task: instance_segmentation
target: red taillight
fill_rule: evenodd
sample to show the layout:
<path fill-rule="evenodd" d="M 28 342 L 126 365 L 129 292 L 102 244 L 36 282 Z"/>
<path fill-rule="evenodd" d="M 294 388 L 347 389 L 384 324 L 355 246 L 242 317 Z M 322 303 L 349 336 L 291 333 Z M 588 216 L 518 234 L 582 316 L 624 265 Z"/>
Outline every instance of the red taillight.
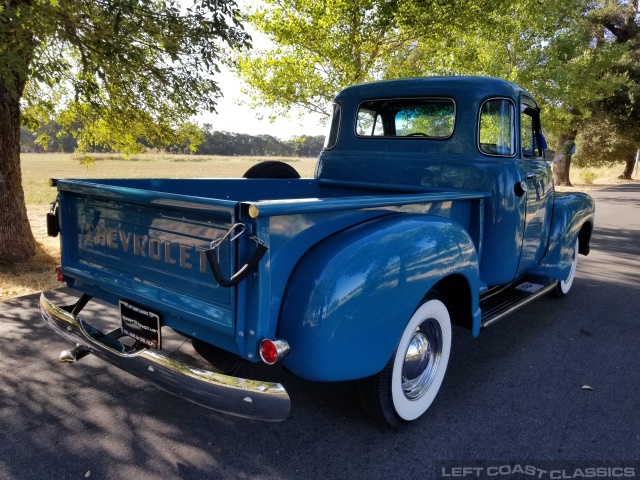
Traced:
<path fill-rule="evenodd" d="M 276 363 L 277 359 L 277 349 L 274 343 L 270 340 L 262 340 L 260 348 L 260 354 L 263 361 L 268 364 L 272 364 Z"/>
<path fill-rule="evenodd" d="M 55 270 L 56 278 L 58 282 L 64 282 L 65 280 L 64 274 L 63 274 L 61 266 L 57 266 Z"/>
<path fill-rule="evenodd" d="M 284 340 L 275 340 L 265 339 L 261 342 L 259 351 L 261 359 L 268 365 L 272 365 L 284 358 L 289 352 L 289 344 Z"/>

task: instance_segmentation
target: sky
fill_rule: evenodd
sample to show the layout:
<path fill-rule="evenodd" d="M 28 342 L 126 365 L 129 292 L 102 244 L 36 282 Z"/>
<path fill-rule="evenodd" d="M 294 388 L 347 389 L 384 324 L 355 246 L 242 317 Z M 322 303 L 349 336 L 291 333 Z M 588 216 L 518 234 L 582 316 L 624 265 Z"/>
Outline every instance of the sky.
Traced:
<path fill-rule="evenodd" d="M 307 135 L 325 135 L 328 127 L 321 124 L 319 115 L 308 115 L 301 119 L 294 113 L 288 118 L 280 117 L 274 122 L 270 122 L 269 117 L 271 112 L 264 110 L 253 110 L 246 104 L 241 104 L 242 100 L 248 103 L 249 97 L 241 92 L 242 82 L 225 64 L 218 64 L 221 72 L 214 77 L 221 89 L 223 96 L 218 102 L 217 108 L 217 114 L 204 113 L 196 117 L 195 121 L 201 125 L 205 123 L 211 124 L 214 131 L 222 131 L 255 135 L 266 134 L 275 136 L 286 141 L 294 136 Z M 254 47 L 267 48 L 272 44 L 267 36 L 255 30 L 251 24 L 244 24 L 244 28 L 251 36 Z M 246 11 L 249 6 L 258 4 L 261 0 L 235 0 L 241 10 Z M 181 0 L 185 3 L 189 3 L 188 0 Z"/>
<path fill-rule="evenodd" d="M 269 120 L 269 112 L 265 110 L 253 110 L 247 105 L 239 105 L 240 100 L 249 101 L 248 95 L 243 95 L 241 91 L 242 81 L 224 65 L 220 65 L 221 71 L 215 78 L 219 85 L 224 96 L 218 101 L 217 114 L 206 113 L 196 117 L 196 121 L 201 125 L 205 123 L 211 124 L 214 131 L 222 131 L 248 134 L 253 135 L 268 134 L 286 140 L 294 136 L 305 135 L 325 135 L 327 128 L 319 123 L 319 116 L 307 115 L 301 121 L 294 112 L 289 120 L 280 116 L 273 124 Z"/>
<path fill-rule="evenodd" d="M 242 93 L 242 80 L 233 73 L 226 65 L 219 63 L 220 72 L 213 77 L 221 89 L 223 96 L 218 102 L 217 108 L 217 114 L 203 113 L 195 118 L 196 122 L 201 125 L 205 123 L 211 124 L 214 131 L 222 131 L 255 135 L 266 134 L 275 136 L 286 141 L 294 136 L 309 135 L 325 135 L 328 127 L 320 123 L 320 115 L 307 115 L 301 119 L 295 112 L 291 114 L 290 118 L 278 117 L 274 123 L 269 120 L 270 112 L 266 110 L 253 110 L 248 106 L 249 96 Z M 244 28 L 251 35 L 254 48 L 267 49 L 273 45 L 268 37 L 254 28 L 251 24 L 245 23 Z M 250 5 L 256 6 L 261 0 L 235 0 L 241 11 L 246 11 Z M 186 4 L 190 0 L 181 0 Z"/>

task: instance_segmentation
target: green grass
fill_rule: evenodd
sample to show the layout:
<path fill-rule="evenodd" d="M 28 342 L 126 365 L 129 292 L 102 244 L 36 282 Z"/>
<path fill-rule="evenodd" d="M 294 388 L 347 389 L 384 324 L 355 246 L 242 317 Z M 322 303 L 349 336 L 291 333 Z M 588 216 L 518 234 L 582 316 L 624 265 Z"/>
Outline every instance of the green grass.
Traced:
<path fill-rule="evenodd" d="M 235 157 L 158 154 L 151 153 L 134 156 L 127 160 L 117 154 L 96 154 L 94 163 L 85 167 L 71 154 L 46 153 L 42 154 L 21 154 L 23 184 L 27 205 L 51 203 L 55 199 L 56 190 L 48 186 L 48 178 L 212 178 L 240 178 L 247 169 L 261 161 L 277 159 L 294 165 L 302 177 L 313 177 L 316 158 Z"/>
<path fill-rule="evenodd" d="M 570 174 L 570 180 L 574 187 L 560 187 L 561 190 L 567 189 L 576 190 L 587 190 L 604 187 L 608 185 L 616 185 L 630 182 L 616 178 L 624 172 L 625 163 L 621 163 L 612 167 L 594 167 L 578 168 L 571 165 Z"/>

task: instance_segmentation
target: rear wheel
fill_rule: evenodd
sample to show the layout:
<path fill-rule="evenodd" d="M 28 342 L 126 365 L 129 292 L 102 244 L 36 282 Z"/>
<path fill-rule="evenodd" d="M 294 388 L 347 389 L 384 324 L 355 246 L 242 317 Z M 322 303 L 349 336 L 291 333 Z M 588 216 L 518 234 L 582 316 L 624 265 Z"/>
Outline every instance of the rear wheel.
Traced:
<path fill-rule="evenodd" d="M 554 295 L 559 298 L 567 294 L 571 288 L 575 277 L 578 261 L 578 257 L 579 241 L 577 238 L 574 245 L 573 255 L 573 259 L 570 271 L 566 279 L 558 282 L 554 291 Z"/>
<path fill-rule="evenodd" d="M 229 375 L 235 374 L 243 363 L 243 361 L 241 357 L 214 346 L 198 339 L 192 338 L 192 345 L 195 351 L 205 360 L 210 363 L 214 372 Z"/>
<path fill-rule="evenodd" d="M 442 383 L 450 356 L 452 332 L 450 316 L 447 308 L 437 295 L 431 293 L 412 316 L 403 333 L 395 352 L 386 366 L 381 372 L 360 382 L 359 387 L 360 396 L 364 409 L 371 415 L 393 426 L 400 426 L 404 423 L 417 419 L 430 407 Z"/>

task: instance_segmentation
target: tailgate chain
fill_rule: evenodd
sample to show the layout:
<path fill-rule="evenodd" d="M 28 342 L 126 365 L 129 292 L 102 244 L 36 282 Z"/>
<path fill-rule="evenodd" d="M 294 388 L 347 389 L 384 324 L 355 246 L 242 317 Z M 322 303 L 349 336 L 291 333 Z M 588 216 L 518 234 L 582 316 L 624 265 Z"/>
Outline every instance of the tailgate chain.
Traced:
<path fill-rule="evenodd" d="M 216 251 L 223 242 L 228 238 L 230 243 L 236 240 L 249 231 L 248 227 L 241 223 L 235 223 L 225 235 L 212 241 L 209 249 L 205 251 L 206 256 L 212 272 L 215 279 L 220 286 L 227 287 L 231 287 L 236 285 L 245 279 L 257 266 L 268 250 L 264 242 L 255 236 L 249 236 L 248 238 L 256 243 L 256 250 L 247 263 L 243 266 L 229 279 L 224 279 Z"/>

